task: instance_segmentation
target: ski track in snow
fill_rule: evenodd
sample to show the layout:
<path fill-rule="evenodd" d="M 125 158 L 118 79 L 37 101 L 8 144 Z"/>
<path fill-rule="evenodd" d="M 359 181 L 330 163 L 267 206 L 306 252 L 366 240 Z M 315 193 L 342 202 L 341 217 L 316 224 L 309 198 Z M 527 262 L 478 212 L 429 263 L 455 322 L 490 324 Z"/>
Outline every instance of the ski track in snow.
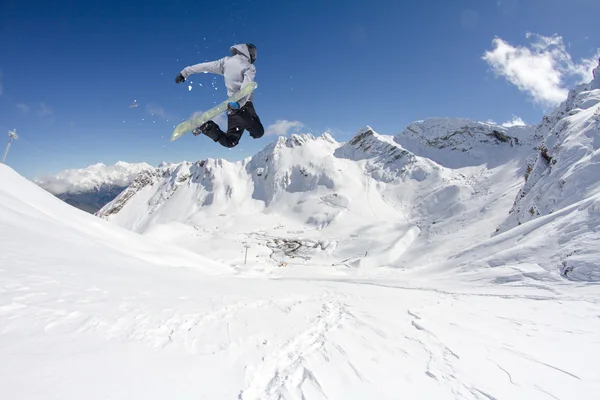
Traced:
<path fill-rule="evenodd" d="M 327 333 L 338 326 L 342 321 L 346 313 L 344 305 L 339 301 L 328 295 L 318 316 L 308 323 L 309 329 L 293 337 L 269 355 L 263 357 L 262 362 L 253 368 L 252 376 L 246 389 L 242 390 L 238 398 L 242 400 L 257 399 L 280 399 L 285 396 L 303 398 L 302 387 L 307 380 L 318 389 L 324 397 L 326 397 L 318 381 L 312 372 L 303 364 L 306 357 L 320 350 L 324 345 L 327 339 Z"/>

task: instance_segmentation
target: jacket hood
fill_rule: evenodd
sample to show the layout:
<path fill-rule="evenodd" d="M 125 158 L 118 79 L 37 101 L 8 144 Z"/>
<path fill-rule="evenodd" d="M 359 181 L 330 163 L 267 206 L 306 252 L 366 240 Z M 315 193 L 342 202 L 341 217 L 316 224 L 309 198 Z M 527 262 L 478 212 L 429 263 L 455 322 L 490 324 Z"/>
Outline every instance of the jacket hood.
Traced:
<path fill-rule="evenodd" d="M 249 54 L 248 46 L 245 44 L 237 44 L 230 47 L 231 54 L 233 55 L 237 54 L 241 54 L 245 56 L 248 60 L 249 61 L 251 61 L 250 52 Z"/>

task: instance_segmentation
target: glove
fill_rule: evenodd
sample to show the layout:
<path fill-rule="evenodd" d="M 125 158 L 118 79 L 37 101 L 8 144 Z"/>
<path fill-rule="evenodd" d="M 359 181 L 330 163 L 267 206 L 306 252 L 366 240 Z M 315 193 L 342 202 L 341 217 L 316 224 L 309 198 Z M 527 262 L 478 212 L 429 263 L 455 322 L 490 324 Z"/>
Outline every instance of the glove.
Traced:
<path fill-rule="evenodd" d="M 229 114 L 235 114 L 240 108 L 240 106 L 238 102 L 229 102 L 227 108 L 228 115 Z"/>
<path fill-rule="evenodd" d="M 179 73 L 175 80 L 177 84 L 181 83 L 181 82 L 185 81 L 185 79 L 181 73 Z"/>

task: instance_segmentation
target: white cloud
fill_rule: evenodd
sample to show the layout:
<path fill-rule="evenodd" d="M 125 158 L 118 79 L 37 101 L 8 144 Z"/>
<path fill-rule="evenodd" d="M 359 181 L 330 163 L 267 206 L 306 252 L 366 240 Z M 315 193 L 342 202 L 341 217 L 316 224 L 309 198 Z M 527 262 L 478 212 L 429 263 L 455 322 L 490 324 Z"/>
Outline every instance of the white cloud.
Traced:
<path fill-rule="evenodd" d="M 299 121 L 277 120 L 274 124 L 268 126 L 265 132 L 265 135 L 274 135 L 285 136 L 292 131 L 296 131 L 305 125 Z"/>
<path fill-rule="evenodd" d="M 576 83 L 582 83 L 591 81 L 591 71 L 594 66 L 597 55 L 589 59 L 584 59 L 576 64 L 567 51 L 562 37 L 555 34 L 549 37 L 528 33 L 525 38 L 532 40 L 529 46 L 514 46 L 500 38 L 496 37 L 493 41 L 493 49 L 484 53 L 483 58 L 492 68 L 496 75 L 505 77 L 508 81 L 532 97 L 535 102 L 543 106 L 554 106 L 563 101 L 568 93 L 568 87 Z"/>
<path fill-rule="evenodd" d="M 30 106 L 24 103 L 19 103 L 15 106 L 24 114 L 28 114 L 30 111 Z"/>
<path fill-rule="evenodd" d="M 50 116 L 54 113 L 52 109 L 44 103 L 42 103 L 44 102 L 40 103 L 40 108 L 38 112 L 38 115 L 43 117 L 44 116 Z"/>
<path fill-rule="evenodd" d="M 526 126 L 527 124 L 519 117 L 513 115 L 513 119 L 509 121 L 503 123 L 502 126 L 507 128 L 517 126 Z"/>

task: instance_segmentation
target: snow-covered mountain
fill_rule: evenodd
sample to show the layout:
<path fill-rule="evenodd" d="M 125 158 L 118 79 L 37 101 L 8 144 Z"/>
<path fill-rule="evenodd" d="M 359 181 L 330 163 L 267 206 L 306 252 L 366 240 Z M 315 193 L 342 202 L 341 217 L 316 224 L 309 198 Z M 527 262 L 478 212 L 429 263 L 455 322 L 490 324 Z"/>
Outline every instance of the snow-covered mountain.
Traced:
<path fill-rule="evenodd" d="M 405 130 L 394 137 L 395 141 L 399 143 L 405 148 L 418 155 L 429 158 L 444 166 L 455 169 L 471 165 L 497 165 L 513 158 L 514 149 L 523 146 L 530 146 L 538 140 L 534 134 L 534 126 L 517 126 L 505 127 L 494 124 L 456 118 L 432 118 L 427 120 L 412 123 Z M 508 144 L 508 146 L 494 146 L 500 142 Z M 456 151 L 464 153 L 457 157 Z"/>
<path fill-rule="evenodd" d="M 82 169 L 68 169 L 57 174 L 40 177 L 35 180 L 37 184 L 67 203 L 90 213 L 94 213 L 106 204 L 111 201 L 127 187 L 128 187 L 139 173 L 153 169 L 148 163 L 129 163 L 120 161 L 115 164 L 107 166 L 101 163 L 95 164 Z"/>
<path fill-rule="evenodd" d="M 327 133 L 317 137 L 307 134 L 279 138 L 253 157 L 237 162 L 209 159 L 194 163 L 168 164 L 143 174 L 123 193 L 99 211 L 98 215 L 126 228 L 155 237 L 174 241 L 225 261 L 228 253 L 223 248 L 240 248 L 249 237 L 261 237 L 262 251 L 279 264 L 327 262 L 334 265 L 402 268 L 447 268 L 475 274 L 490 265 L 506 265 L 506 253 L 519 255 L 531 273 L 554 279 L 599 280 L 600 249 L 591 244 L 600 238 L 597 232 L 596 197 L 600 181 L 595 160 L 599 141 L 597 113 L 600 92 L 593 83 L 574 88 L 566 102 L 537 126 L 519 126 L 507 127 L 462 119 L 430 119 L 413 123 L 395 137 L 380 135 L 367 126 L 346 143 L 339 143 Z M 546 240 L 542 254 L 534 255 L 530 249 L 540 249 L 540 238 Z M 215 237 L 200 241 L 196 232 L 210 233 Z M 547 232 L 558 221 L 566 229 Z M 285 246 L 297 242 L 298 250 L 290 253 Z"/>
<path fill-rule="evenodd" d="M 289 138 L 281 137 L 254 156 L 239 162 L 209 159 L 193 163 L 169 164 L 141 174 L 127 190 L 99 211 L 98 215 L 126 228 L 155 237 L 176 241 L 222 260 L 226 260 L 227 249 L 242 247 L 246 237 L 262 237 L 261 251 L 279 263 L 312 262 L 356 266 L 404 268 L 409 259 L 413 265 L 448 258 L 447 247 L 437 245 L 452 234 L 458 220 L 465 236 L 472 236 L 473 243 L 489 237 L 505 217 L 518 190 L 517 183 L 522 179 L 518 171 L 528 151 L 526 134 L 521 141 L 505 136 L 506 128 L 489 125 L 490 136 L 484 134 L 475 149 L 454 149 L 466 166 L 453 169 L 407 150 L 392 137 L 380 135 L 367 126 L 347 143 L 339 143 L 326 133 L 316 138 L 310 134 L 293 135 Z M 492 167 L 471 164 L 478 152 L 487 147 L 489 152 L 508 154 L 513 161 Z M 211 232 L 216 225 L 221 233 L 211 240 L 196 240 L 195 232 Z M 481 221 L 479 210 L 485 207 L 497 207 Z M 290 242 L 301 244 L 293 254 L 284 248 Z M 454 120 L 449 120 L 445 137 L 456 130 Z M 503 191 L 491 191 L 494 185 L 504 186 Z M 422 247 L 437 247 L 439 255 Z M 279 231 L 282 226 L 287 228 L 286 232 Z"/>
<path fill-rule="evenodd" d="M 545 232 L 545 246 L 542 246 L 547 264 L 560 265 L 565 276 L 571 279 L 590 281 L 600 281 L 600 182 L 600 120 L 594 116 L 600 112 L 600 76 L 593 83 L 578 86 L 570 92 L 567 99 L 537 127 L 537 136 L 542 138 L 527 162 L 523 185 L 518 194 L 509 217 L 500 227 L 500 232 L 527 232 L 534 228 Z M 524 226 L 519 230 L 513 228 Z"/>

